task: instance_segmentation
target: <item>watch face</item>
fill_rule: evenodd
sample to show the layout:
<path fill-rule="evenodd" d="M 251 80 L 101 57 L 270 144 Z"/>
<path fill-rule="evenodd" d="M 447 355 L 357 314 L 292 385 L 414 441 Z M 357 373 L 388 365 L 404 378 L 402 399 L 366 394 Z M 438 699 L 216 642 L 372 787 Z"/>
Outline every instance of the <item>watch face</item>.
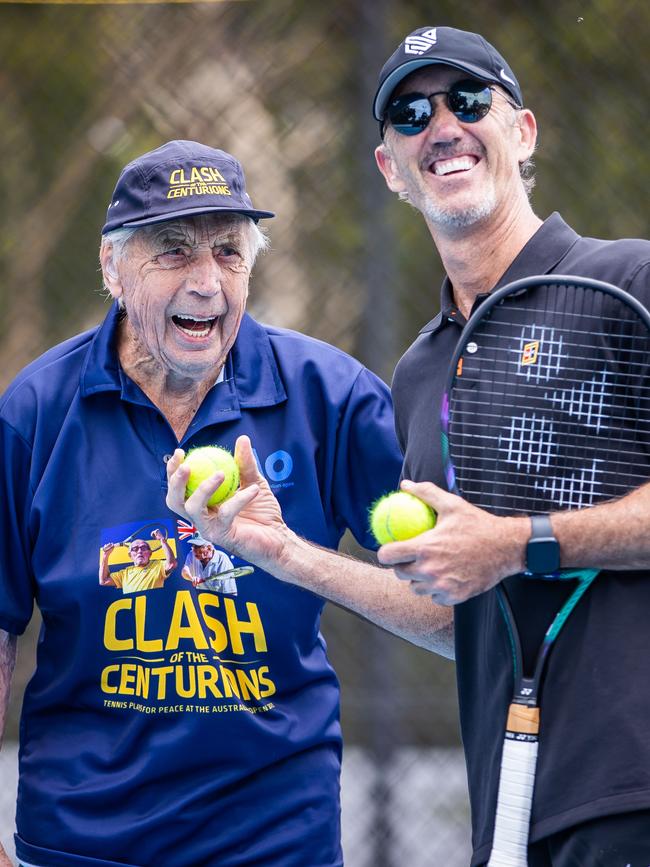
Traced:
<path fill-rule="evenodd" d="M 560 555 L 558 542 L 554 539 L 539 539 L 529 541 L 526 552 L 526 564 L 529 572 L 537 574 L 548 574 L 557 571 L 560 565 Z"/>

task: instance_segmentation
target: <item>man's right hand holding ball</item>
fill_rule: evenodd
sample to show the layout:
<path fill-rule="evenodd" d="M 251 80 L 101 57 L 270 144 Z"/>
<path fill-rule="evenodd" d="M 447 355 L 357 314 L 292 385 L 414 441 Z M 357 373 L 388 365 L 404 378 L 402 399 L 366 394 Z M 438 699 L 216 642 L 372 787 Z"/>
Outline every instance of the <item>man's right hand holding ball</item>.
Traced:
<path fill-rule="evenodd" d="M 235 445 L 235 460 L 239 468 L 240 480 L 239 491 L 216 507 L 208 506 L 208 502 L 225 478 L 223 472 L 217 472 L 199 484 L 194 492 L 186 499 L 186 486 L 190 471 L 184 464 L 184 451 L 177 449 L 167 465 L 168 489 L 167 506 L 178 514 L 190 519 L 202 537 L 238 556 L 272 572 L 276 564 L 281 563 L 283 550 L 289 538 L 295 536 L 284 522 L 279 504 L 265 479 L 259 471 L 248 436 L 240 436 Z"/>

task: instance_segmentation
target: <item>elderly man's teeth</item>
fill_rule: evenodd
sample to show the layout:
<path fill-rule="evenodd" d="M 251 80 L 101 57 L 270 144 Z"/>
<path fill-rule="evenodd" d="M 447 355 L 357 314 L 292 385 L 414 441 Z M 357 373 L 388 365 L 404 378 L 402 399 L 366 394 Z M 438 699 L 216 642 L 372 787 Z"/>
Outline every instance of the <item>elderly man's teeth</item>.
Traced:
<path fill-rule="evenodd" d="M 190 329 L 179 325 L 179 329 L 186 334 L 190 336 L 197 337 L 203 337 L 207 336 L 210 332 L 210 328 L 200 329 Z"/>
<path fill-rule="evenodd" d="M 453 172 L 470 170 L 477 162 L 476 158 L 468 156 L 461 157 L 438 161 L 434 163 L 434 173 L 439 176 L 442 176 Z"/>
<path fill-rule="evenodd" d="M 173 318 L 176 325 L 181 331 L 189 336 L 196 337 L 207 337 L 216 318 L 175 316 Z"/>

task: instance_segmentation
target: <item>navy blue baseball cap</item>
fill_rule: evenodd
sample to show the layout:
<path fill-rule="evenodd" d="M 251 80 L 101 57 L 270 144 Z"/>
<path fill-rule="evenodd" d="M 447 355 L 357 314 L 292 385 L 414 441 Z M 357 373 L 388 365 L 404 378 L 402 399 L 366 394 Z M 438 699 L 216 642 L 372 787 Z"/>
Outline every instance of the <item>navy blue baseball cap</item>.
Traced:
<path fill-rule="evenodd" d="M 378 86 L 373 105 L 373 113 L 376 120 L 382 121 L 390 98 L 397 85 L 408 75 L 417 69 L 430 65 L 447 65 L 458 69 L 482 81 L 498 84 L 510 94 L 518 106 L 523 106 L 522 92 L 513 71 L 499 52 L 479 34 L 445 26 L 439 27 L 426 26 L 416 30 L 407 36 L 388 60 L 380 72 Z"/>
<path fill-rule="evenodd" d="M 250 217 L 256 222 L 260 219 L 274 217 L 275 213 L 255 209 L 246 190 L 244 173 L 240 162 L 228 153 L 193 141 L 174 140 L 140 156 L 125 166 L 119 177 L 107 213 L 106 222 L 102 230 L 102 235 L 120 227 L 139 227 L 182 217 L 189 217 L 212 212 L 237 213 Z"/>

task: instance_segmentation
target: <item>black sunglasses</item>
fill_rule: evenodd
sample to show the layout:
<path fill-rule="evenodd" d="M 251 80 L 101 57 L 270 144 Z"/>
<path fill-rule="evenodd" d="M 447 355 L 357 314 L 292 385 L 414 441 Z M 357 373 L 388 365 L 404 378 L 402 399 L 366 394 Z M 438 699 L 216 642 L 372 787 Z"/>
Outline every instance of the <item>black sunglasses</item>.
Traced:
<path fill-rule="evenodd" d="M 431 98 L 440 95 L 446 96 L 447 104 L 450 111 L 463 123 L 476 123 L 487 115 L 492 105 L 492 87 L 476 80 L 468 79 L 453 84 L 448 91 L 440 91 L 426 95 L 418 92 L 405 94 L 390 101 L 387 107 L 381 130 L 383 136 L 387 120 L 400 135 L 411 136 L 418 135 L 427 127 L 435 111 Z M 512 107 L 521 108 L 515 103 L 507 100 Z"/>

